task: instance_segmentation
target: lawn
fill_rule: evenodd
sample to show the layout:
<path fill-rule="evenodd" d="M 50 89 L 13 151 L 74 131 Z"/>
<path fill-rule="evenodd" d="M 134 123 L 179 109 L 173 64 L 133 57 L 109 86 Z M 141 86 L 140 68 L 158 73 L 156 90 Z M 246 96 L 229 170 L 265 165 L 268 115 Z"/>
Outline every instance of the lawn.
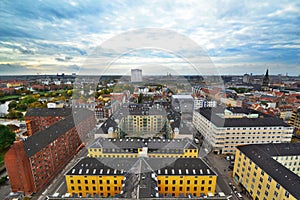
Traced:
<path fill-rule="evenodd" d="M 8 101 L 11 100 L 15 100 L 19 99 L 20 96 L 16 95 L 9 95 L 11 96 L 6 96 L 0 97 L 0 102 Z"/>

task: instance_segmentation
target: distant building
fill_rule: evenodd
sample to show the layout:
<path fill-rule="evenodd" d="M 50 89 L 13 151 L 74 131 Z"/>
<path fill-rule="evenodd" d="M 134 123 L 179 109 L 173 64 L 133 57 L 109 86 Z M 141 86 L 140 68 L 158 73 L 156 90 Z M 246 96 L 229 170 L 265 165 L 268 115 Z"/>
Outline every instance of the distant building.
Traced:
<path fill-rule="evenodd" d="M 244 74 L 243 77 L 242 82 L 247 84 L 251 84 L 252 82 L 252 76 L 248 74 Z"/>
<path fill-rule="evenodd" d="M 36 117 L 38 122 L 35 126 L 39 125 L 44 126 L 43 130 L 39 130 L 32 127 L 34 130 L 38 130 L 25 140 L 15 141 L 13 145 L 5 155 L 4 160 L 10 182 L 12 192 L 23 192 L 27 194 L 31 194 L 36 192 L 42 188 L 61 171 L 79 149 L 82 143 L 79 135 L 83 132 L 89 132 L 94 126 L 94 116 L 93 112 L 86 110 L 74 111 L 74 120 L 72 115 L 64 116 L 64 111 L 57 111 L 58 118 L 63 117 L 54 124 L 55 116 L 53 112 L 47 120 L 53 120 L 51 125 L 49 121 L 49 127 L 45 127 L 46 124 L 44 123 L 42 118 L 48 116 L 46 109 L 43 109 L 44 112 L 31 111 L 31 117 Z M 34 118 L 31 120 L 35 121 Z"/>
<path fill-rule="evenodd" d="M 215 107 L 217 106 L 217 102 L 214 100 L 199 99 L 195 98 L 197 99 L 194 99 L 194 110 L 201 108 L 208 107 Z"/>
<path fill-rule="evenodd" d="M 142 70 L 140 69 L 131 69 L 131 82 L 135 83 L 140 82 L 142 82 Z"/>
<path fill-rule="evenodd" d="M 177 111 L 183 113 L 191 113 L 193 112 L 194 100 L 192 96 L 190 95 L 172 95 L 172 107 Z"/>
<path fill-rule="evenodd" d="M 270 80 L 268 68 L 266 72 L 266 73 L 263 78 L 262 85 L 262 90 L 264 91 L 268 91 L 269 89 Z"/>
<path fill-rule="evenodd" d="M 287 143 L 275 144 L 271 143 L 269 144 L 256 144 L 240 146 L 237 148 L 233 173 L 233 177 L 250 195 L 254 199 L 280 199 L 293 200 L 300 199 L 300 192 L 299 188 L 300 184 L 300 143 Z"/>
<path fill-rule="evenodd" d="M 255 143 L 265 143 L 274 142 L 272 143 L 290 142 L 293 132 L 293 127 L 291 127 L 280 119 L 254 110 L 236 107 L 227 108 L 221 107 L 214 108 L 202 108 L 193 112 L 193 123 L 196 129 L 202 134 L 209 144 L 213 147 L 214 151 L 223 154 L 234 153 L 236 146 L 241 145 Z"/>

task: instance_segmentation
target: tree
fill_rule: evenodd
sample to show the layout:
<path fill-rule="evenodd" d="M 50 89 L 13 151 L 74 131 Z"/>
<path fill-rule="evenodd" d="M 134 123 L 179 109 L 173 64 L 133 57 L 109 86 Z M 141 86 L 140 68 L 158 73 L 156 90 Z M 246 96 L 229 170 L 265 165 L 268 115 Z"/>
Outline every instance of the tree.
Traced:
<path fill-rule="evenodd" d="M 72 90 L 67 90 L 67 94 L 68 96 L 72 96 L 73 92 Z"/>
<path fill-rule="evenodd" d="M 9 119 L 21 119 L 23 116 L 24 115 L 20 112 L 13 110 L 9 111 L 9 113 L 5 116 Z"/>
<path fill-rule="evenodd" d="M 142 103 L 143 99 L 143 93 L 140 93 L 138 97 L 138 103 Z"/>
<path fill-rule="evenodd" d="M 15 137 L 16 137 L 15 133 L 11 132 L 11 131 L 8 126 L 2 125 L 0 123 L 0 151 L 2 151 L 8 147 L 15 141 Z"/>
<path fill-rule="evenodd" d="M 17 102 L 13 100 L 14 101 L 12 101 L 8 104 L 9 110 L 15 109 L 17 106 Z"/>

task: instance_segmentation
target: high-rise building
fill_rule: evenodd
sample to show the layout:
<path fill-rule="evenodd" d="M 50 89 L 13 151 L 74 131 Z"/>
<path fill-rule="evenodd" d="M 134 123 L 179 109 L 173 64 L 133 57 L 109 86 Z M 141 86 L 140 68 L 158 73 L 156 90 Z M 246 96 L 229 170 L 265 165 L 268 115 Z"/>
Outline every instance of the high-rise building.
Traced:
<path fill-rule="evenodd" d="M 254 199 L 278 199 L 293 200 L 300 199 L 300 147 L 300 143 L 282 143 L 278 144 L 270 143 L 268 144 L 255 144 L 240 146 L 237 147 L 233 173 L 233 177 L 250 195 Z"/>
<path fill-rule="evenodd" d="M 140 69 L 131 69 L 131 82 L 137 83 L 138 82 L 142 82 L 142 70 Z"/>
<path fill-rule="evenodd" d="M 235 146 L 254 143 L 267 143 L 274 142 L 272 143 L 290 142 L 291 140 L 294 128 L 290 126 L 278 118 L 257 111 L 244 108 L 236 107 L 225 108 L 220 106 L 213 108 L 200 108 L 199 110 L 195 110 L 193 114 L 193 123 L 196 129 L 203 135 L 206 140 L 213 148 L 215 152 L 225 154 L 229 153 L 230 154 L 235 152 Z"/>

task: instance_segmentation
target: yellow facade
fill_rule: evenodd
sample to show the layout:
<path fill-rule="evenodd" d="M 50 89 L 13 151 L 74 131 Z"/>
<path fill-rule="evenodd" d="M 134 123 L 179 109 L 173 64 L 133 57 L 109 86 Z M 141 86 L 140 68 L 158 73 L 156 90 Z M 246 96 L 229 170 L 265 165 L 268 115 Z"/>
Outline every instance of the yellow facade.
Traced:
<path fill-rule="evenodd" d="M 72 195 L 76 194 L 79 196 L 86 197 L 87 193 L 93 196 L 96 194 L 100 196 L 101 197 L 112 197 L 117 194 L 120 194 L 122 187 L 124 176 L 122 175 L 102 175 L 104 176 L 89 175 L 83 176 L 85 175 L 75 175 L 73 176 L 69 175 L 65 175 L 68 193 L 72 194 Z"/>
<path fill-rule="evenodd" d="M 138 151 L 136 152 L 119 152 L 111 153 L 113 152 L 105 153 L 103 152 L 102 148 L 89 148 L 88 151 L 88 157 L 100 158 L 101 157 L 112 158 L 116 157 L 114 158 L 120 157 L 118 158 L 125 157 L 132 158 L 136 157 L 140 157 L 141 153 L 143 150 L 142 148 L 138 148 Z M 192 158 L 197 158 L 198 156 L 198 149 L 184 149 L 183 151 L 181 150 L 175 150 L 173 151 L 178 151 L 173 153 L 163 152 L 159 151 L 150 153 L 147 154 L 148 157 L 165 158 L 171 157 Z"/>
<path fill-rule="evenodd" d="M 286 200 L 296 200 L 296 198 L 289 194 L 287 190 L 284 188 L 265 172 L 237 148 L 235 156 L 235 161 L 233 173 L 233 178 L 238 182 L 242 184 L 252 197 L 252 199 L 262 199 L 271 200 L 275 199 Z"/>
<path fill-rule="evenodd" d="M 168 195 L 168 194 L 172 196 L 177 197 L 181 194 L 185 195 L 186 197 L 189 193 L 190 194 L 194 196 L 199 196 L 202 194 L 208 195 L 206 194 L 210 193 L 214 194 L 215 192 L 217 176 L 210 176 L 188 175 L 178 176 L 180 175 L 161 176 L 157 175 L 158 183 L 159 193 L 164 195 L 164 196 Z"/>

